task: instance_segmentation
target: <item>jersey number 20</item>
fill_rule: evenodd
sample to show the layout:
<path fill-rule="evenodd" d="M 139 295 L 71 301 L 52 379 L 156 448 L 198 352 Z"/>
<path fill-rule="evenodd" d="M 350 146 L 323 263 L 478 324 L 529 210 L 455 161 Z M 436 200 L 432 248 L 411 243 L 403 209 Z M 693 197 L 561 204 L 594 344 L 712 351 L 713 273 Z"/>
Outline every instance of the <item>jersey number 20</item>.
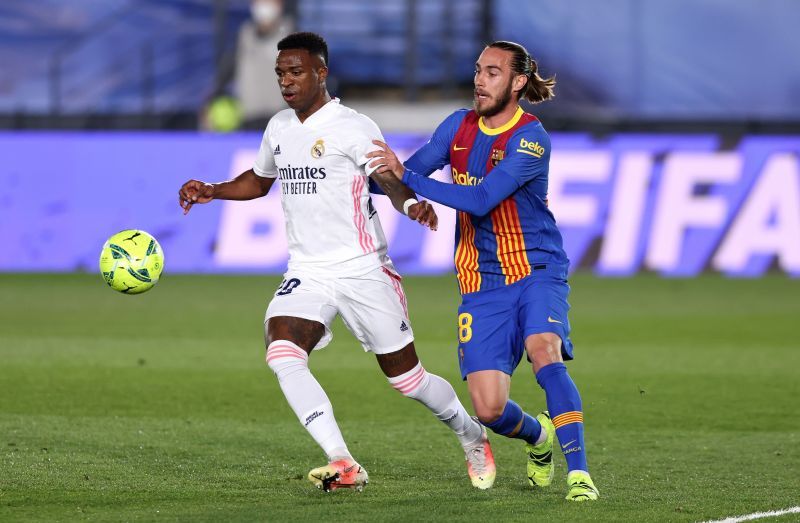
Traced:
<path fill-rule="evenodd" d="M 284 279 L 279 286 L 275 296 L 281 296 L 289 294 L 298 286 L 300 285 L 301 281 L 296 278 L 292 278 L 288 280 Z"/>

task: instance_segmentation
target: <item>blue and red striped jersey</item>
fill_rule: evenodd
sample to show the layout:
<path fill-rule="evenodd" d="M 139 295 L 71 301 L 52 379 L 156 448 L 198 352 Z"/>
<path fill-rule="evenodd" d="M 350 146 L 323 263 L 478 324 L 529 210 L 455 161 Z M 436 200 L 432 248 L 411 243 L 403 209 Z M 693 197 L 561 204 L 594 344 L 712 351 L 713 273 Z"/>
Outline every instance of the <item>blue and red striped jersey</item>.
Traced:
<path fill-rule="evenodd" d="M 438 127 L 429 141 L 405 162 L 406 172 L 403 181 L 422 196 L 454 208 L 458 211 L 455 235 L 455 263 L 461 294 L 497 288 L 514 283 L 538 270 L 566 277 L 569 264 L 554 217 L 547 207 L 548 169 L 550 150 L 549 137 L 538 119 L 520 108 L 509 122 L 498 128 L 488 128 L 474 111 L 465 109 L 454 112 Z M 448 163 L 451 167 L 453 184 L 446 184 L 425 177 Z"/>

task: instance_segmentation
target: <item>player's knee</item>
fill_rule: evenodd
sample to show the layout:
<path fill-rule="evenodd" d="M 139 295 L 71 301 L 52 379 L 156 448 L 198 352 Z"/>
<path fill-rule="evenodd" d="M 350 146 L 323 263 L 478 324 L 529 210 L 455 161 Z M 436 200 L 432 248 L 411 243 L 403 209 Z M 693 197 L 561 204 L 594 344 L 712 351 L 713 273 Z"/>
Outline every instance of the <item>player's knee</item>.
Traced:
<path fill-rule="evenodd" d="M 549 333 L 533 334 L 527 338 L 525 344 L 528 355 L 533 362 L 540 366 L 562 361 L 561 352 L 561 339 L 557 334 Z"/>
<path fill-rule="evenodd" d="M 278 375 L 283 371 L 292 367 L 307 367 L 308 354 L 300 347 L 291 341 L 285 340 L 275 340 L 268 345 L 266 353 L 266 362 L 270 369 Z"/>
<path fill-rule="evenodd" d="M 504 409 L 504 405 L 495 405 L 483 404 L 481 405 L 475 405 L 475 413 L 481 423 L 485 425 L 491 424 L 497 420 L 502 416 Z"/>

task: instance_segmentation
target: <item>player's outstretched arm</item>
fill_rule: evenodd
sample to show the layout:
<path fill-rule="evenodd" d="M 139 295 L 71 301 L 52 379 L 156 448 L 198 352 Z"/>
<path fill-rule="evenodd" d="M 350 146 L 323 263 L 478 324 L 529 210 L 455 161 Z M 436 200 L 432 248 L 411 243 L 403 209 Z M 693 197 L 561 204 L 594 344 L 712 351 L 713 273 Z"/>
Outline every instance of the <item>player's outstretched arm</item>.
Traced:
<path fill-rule="evenodd" d="M 459 211 L 463 211 L 476 216 L 484 216 L 490 212 L 520 187 L 518 181 L 501 167 L 497 166 L 492 172 L 492 176 L 486 177 L 483 182 L 476 186 L 464 186 L 447 183 L 425 177 L 406 169 L 403 175 L 403 182 L 420 194 L 424 195 L 430 199 Z"/>
<path fill-rule="evenodd" d="M 376 173 L 389 174 L 400 180 L 412 190 L 432 200 L 452 208 L 478 216 L 486 215 L 513 193 L 526 181 L 533 178 L 538 174 L 546 171 L 546 162 L 538 159 L 534 162 L 529 161 L 527 154 L 518 153 L 510 163 L 508 158 L 492 170 L 493 175 L 485 178 L 483 182 L 475 186 L 464 186 L 441 182 L 418 174 L 406 168 L 398 159 L 393 151 L 384 142 L 374 141 L 381 149 L 366 155 L 373 160 L 367 166 L 376 167 Z M 514 172 L 525 169 L 528 173 L 524 177 Z M 519 165 L 520 161 L 531 163 L 531 166 Z"/>
<path fill-rule="evenodd" d="M 390 173 L 386 172 L 379 173 L 375 171 L 370 176 L 378 185 L 385 195 L 389 197 L 395 209 L 399 212 L 404 214 L 406 213 L 405 202 L 409 200 L 416 200 L 416 194 L 399 180 Z M 421 201 L 408 206 L 407 213 L 410 218 L 435 231 L 438 227 L 438 218 L 432 205 L 426 201 Z"/>
<path fill-rule="evenodd" d="M 416 194 L 403 184 L 395 177 L 388 173 L 373 173 L 370 177 L 377 183 L 386 196 L 387 195 L 395 208 L 398 212 L 406 214 L 405 202 L 409 200 L 416 200 Z M 434 231 L 438 229 L 438 217 L 432 205 L 428 202 L 423 200 L 412 204 L 408 207 L 407 212 L 409 218 L 418 222 Z"/>
<path fill-rule="evenodd" d="M 196 180 L 190 180 L 183 184 L 179 191 L 179 203 L 186 215 L 193 205 L 207 203 L 214 199 L 233 200 L 251 200 L 266 195 L 276 179 L 257 176 L 254 171 L 251 169 L 244 172 L 232 180 L 218 183 L 211 184 Z"/>

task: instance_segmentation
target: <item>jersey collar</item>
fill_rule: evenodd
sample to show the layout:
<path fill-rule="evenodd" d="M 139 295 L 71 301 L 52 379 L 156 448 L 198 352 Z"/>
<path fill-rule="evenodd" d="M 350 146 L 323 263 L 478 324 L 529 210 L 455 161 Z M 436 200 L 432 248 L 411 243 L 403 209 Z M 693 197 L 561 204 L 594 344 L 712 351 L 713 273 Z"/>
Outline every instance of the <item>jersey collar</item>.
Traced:
<path fill-rule="evenodd" d="M 516 112 L 514 115 L 508 122 L 501 126 L 496 128 L 491 128 L 485 125 L 483 117 L 479 118 L 479 127 L 481 131 L 485 134 L 490 135 L 498 135 L 503 133 L 515 126 L 520 119 L 524 113 L 523 109 L 519 105 Z"/>
<path fill-rule="evenodd" d="M 296 115 L 293 111 L 293 115 L 296 122 L 302 125 L 317 123 L 319 121 L 324 121 L 328 117 L 327 115 L 332 112 L 332 109 L 340 105 L 340 99 L 334 96 L 333 98 L 308 117 L 304 122 L 300 122 Z"/>

